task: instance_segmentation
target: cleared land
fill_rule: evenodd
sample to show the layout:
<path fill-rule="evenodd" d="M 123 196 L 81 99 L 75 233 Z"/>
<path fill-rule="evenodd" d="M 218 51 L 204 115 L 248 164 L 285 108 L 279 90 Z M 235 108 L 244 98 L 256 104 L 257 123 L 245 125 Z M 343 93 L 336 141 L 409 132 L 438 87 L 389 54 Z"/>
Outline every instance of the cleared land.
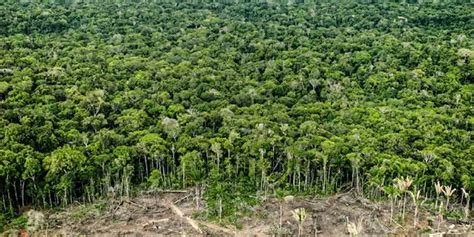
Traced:
<path fill-rule="evenodd" d="M 43 228 L 35 233 L 42 235 L 60 234 L 76 236 L 82 234 L 92 235 L 129 236 L 180 235 L 203 236 L 207 235 L 238 236 L 257 236 L 294 235 L 298 234 L 298 223 L 293 216 L 292 211 L 299 208 L 304 208 L 308 214 L 303 224 L 302 236 L 329 236 L 350 235 L 349 231 L 356 231 L 361 235 L 413 235 L 412 228 L 408 223 L 412 223 L 412 211 L 407 211 L 405 225 L 401 225 L 395 220 L 390 221 L 390 206 L 383 203 L 372 202 L 352 192 L 344 193 L 325 198 L 305 198 L 288 196 L 283 199 L 269 198 L 252 208 L 252 215 L 240 220 L 241 228 L 205 221 L 198 215 L 192 215 L 197 212 L 193 198 L 193 192 L 187 192 L 160 193 L 152 195 L 144 195 L 128 200 L 115 200 L 87 205 L 76 205 L 62 211 L 46 213 Z M 418 228 L 454 236 L 472 236 L 471 223 L 444 219 L 439 224 L 439 230 L 434 230 L 431 226 L 438 226 L 439 219 L 433 213 L 422 211 Z M 281 206 L 281 228 L 279 228 L 280 218 L 280 204 Z"/>

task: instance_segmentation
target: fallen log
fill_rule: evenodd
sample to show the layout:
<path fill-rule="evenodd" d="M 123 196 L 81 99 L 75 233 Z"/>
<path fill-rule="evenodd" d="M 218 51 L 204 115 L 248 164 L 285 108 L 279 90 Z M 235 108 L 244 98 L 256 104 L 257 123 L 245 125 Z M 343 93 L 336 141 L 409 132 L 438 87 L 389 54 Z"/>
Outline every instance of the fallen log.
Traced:
<path fill-rule="evenodd" d="M 197 223 L 197 222 L 190 218 L 185 216 L 183 212 L 176 206 L 173 203 L 169 202 L 167 204 L 172 211 L 174 213 L 178 216 L 183 219 L 190 225 L 199 233 L 201 234 L 203 233 L 201 229 L 199 227 Z"/>

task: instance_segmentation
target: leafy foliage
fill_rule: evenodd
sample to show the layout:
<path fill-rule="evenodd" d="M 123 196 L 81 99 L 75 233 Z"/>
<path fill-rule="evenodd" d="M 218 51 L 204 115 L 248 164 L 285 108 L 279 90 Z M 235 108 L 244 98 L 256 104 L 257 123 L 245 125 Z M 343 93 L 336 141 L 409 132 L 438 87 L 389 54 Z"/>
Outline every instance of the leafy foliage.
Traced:
<path fill-rule="evenodd" d="M 413 177 L 415 186 L 424 187 L 423 192 L 434 191 L 432 184 L 439 180 L 459 189 L 474 190 L 474 146 L 472 142 L 473 115 L 474 29 L 473 6 L 468 4 L 427 4 L 413 5 L 397 3 L 362 4 L 353 2 L 337 4 L 298 4 L 246 3 L 237 4 L 147 3 L 76 3 L 67 5 L 38 3 L 18 4 L 0 3 L 0 205 L 4 210 L 17 209 L 26 205 L 55 206 L 76 200 L 91 201 L 102 195 L 130 195 L 132 185 L 147 182 L 155 188 L 180 188 L 204 184 L 208 186 L 208 201 L 213 213 L 219 199 L 224 199 L 224 212 L 237 212 L 234 192 L 268 194 L 280 191 L 330 194 L 351 185 L 359 191 L 374 196 L 378 195 L 398 177 Z M 386 188 L 386 192 L 395 197 L 395 191 Z"/>

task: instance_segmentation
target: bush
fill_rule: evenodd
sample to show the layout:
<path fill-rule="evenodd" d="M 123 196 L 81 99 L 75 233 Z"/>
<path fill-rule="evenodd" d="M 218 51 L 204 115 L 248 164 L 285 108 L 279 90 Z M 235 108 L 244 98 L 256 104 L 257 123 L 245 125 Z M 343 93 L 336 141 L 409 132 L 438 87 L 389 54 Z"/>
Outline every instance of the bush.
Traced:
<path fill-rule="evenodd" d="M 27 226 L 28 221 L 28 217 L 24 215 L 22 215 L 12 220 L 8 226 L 11 229 L 25 229 Z"/>

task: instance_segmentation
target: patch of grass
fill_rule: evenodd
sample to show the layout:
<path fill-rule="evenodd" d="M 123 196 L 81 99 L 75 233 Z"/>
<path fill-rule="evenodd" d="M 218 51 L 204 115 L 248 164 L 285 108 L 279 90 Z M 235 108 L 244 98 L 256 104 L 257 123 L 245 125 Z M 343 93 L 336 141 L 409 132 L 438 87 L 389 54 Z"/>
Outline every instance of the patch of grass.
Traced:
<path fill-rule="evenodd" d="M 417 231 L 422 234 L 425 233 L 429 233 L 433 230 L 432 229 L 428 227 L 424 227 L 419 230 Z"/>
<path fill-rule="evenodd" d="M 12 220 L 8 226 L 11 229 L 25 229 L 27 227 L 28 219 L 25 215 L 22 215 Z"/>
<path fill-rule="evenodd" d="M 269 215 L 267 211 L 258 211 L 260 212 L 256 212 L 255 215 L 258 219 L 264 220 L 268 218 L 268 214 Z"/>
<path fill-rule="evenodd" d="M 74 209 L 71 214 L 71 218 L 76 219 L 74 220 L 79 220 L 87 218 L 95 218 L 101 216 L 104 212 L 106 208 L 106 203 L 104 202 L 99 202 L 94 204 L 82 205 L 74 208 Z"/>
<path fill-rule="evenodd" d="M 270 228 L 270 231 L 269 231 L 272 235 L 273 236 L 291 236 L 292 232 L 291 230 L 285 227 L 283 227 L 279 228 L 278 226 L 274 225 Z"/>
<path fill-rule="evenodd" d="M 3 232 L 4 230 L 4 228 L 7 223 L 7 218 L 5 214 L 0 214 L 0 232 Z"/>
<path fill-rule="evenodd" d="M 457 211 L 448 211 L 444 213 L 445 218 L 450 219 L 458 220 L 462 219 L 464 214 L 462 213 L 464 212 L 459 211 L 455 210 Z"/>
<path fill-rule="evenodd" d="M 209 187 L 205 194 L 205 199 L 207 206 L 206 210 L 198 215 L 207 219 L 220 224 L 230 224 L 237 227 L 242 225 L 241 221 L 243 217 L 250 216 L 253 212 L 251 208 L 259 203 L 258 198 L 253 195 L 255 191 L 248 188 L 251 185 L 241 184 L 236 185 L 221 183 L 216 183 Z"/>

